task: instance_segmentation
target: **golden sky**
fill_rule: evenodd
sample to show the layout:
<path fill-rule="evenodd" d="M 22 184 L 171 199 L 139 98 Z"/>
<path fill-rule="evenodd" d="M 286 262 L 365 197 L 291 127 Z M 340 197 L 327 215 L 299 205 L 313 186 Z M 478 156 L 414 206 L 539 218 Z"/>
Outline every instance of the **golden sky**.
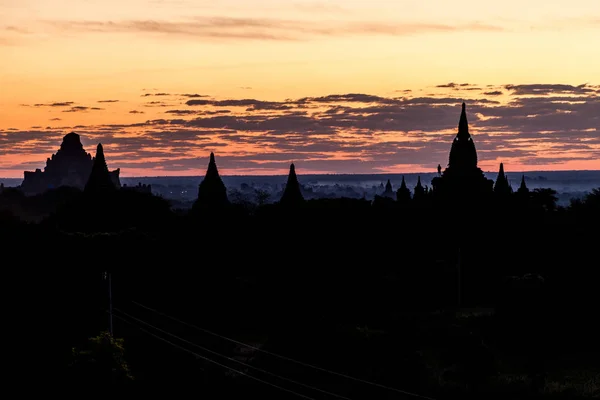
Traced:
<path fill-rule="evenodd" d="M 207 153 L 214 150 L 223 174 L 286 173 L 291 161 L 306 172 L 358 173 L 432 171 L 445 164 L 463 100 L 468 103 L 469 119 L 483 169 L 494 171 L 501 160 L 509 170 L 600 169 L 600 53 L 597 42 L 600 35 L 600 0 L 587 0 L 541 0 L 489 2 L 470 0 L 283 1 L 279 0 L 0 0 L 0 177 L 21 177 L 24 169 L 44 168 L 45 159 L 58 149 L 62 136 L 71 131 L 79 132 L 88 151 L 102 141 L 110 168 L 122 167 L 122 175 L 199 175 L 205 172 Z"/>

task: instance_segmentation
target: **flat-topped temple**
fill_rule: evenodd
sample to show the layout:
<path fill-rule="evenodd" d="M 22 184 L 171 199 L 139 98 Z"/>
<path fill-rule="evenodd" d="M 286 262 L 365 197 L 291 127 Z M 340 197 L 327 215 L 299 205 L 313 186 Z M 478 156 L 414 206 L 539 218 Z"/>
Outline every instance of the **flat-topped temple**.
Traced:
<path fill-rule="evenodd" d="M 44 170 L 39 169 L 24 172 L 24 179 L 20 187 L 23 192 L 27 195 L 33 195 L 41 193 L 47 190 L 64 186 L 74 187 L 83 190 L 89 178 L 93 168 L 94 160 L 90 154 L 86 152 L 77 133 L 71 132 L 64 136 L 61 146 L 57 152 L 47 159 Z M 121 187 L 119 177 L 120 169 L 109 172 L 111 179 L 116 188 Z"/>

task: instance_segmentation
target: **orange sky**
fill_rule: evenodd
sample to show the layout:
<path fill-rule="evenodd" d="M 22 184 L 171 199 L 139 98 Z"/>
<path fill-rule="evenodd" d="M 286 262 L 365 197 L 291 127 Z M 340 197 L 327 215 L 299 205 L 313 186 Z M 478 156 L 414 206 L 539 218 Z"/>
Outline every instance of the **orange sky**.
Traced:
<path fill-rule="evenodd" d="M 430 171 L 445 163 L 463 99 L 467 101 L 471 126 L 483 169 L 494 171 L 501 160 L 512 170 L 600 169 L 600 87 L 600 52 L 595 50 L 600 32 L 600 2 L 593 0 L 556 1 L 552 0 L 507 0 L 497 4 L 472 0 L 339 1 L 155 0 L 51 0 L 0 0 L 0 177 L 21 177 L 24 169 L 43 168 L 46 158 L 56 151 L 64 134 L 77 131 L 89 152 L 98 141 L 104 143 L 110 168 L 122 168 L 122 175 L 197 175 L 203 173 L 208 152 L 215 151 L 223 174 L 285 173 L 291 160 L 307 172 L 356 173 Z M 207 100 L 200 105 L 189 100 Z"/>

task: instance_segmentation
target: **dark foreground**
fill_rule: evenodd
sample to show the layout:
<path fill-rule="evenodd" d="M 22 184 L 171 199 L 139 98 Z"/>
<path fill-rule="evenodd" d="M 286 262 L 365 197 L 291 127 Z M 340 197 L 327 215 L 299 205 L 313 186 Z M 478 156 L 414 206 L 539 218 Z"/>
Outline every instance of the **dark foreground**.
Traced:
<path fill-rule="evenodd" d="M 566 209 L 473 209 L 470 213 L 428 208 L 375 207 L 362 201 L 315 201 L 292 211 L 268 207 L 250 212 L 237 209 L 193 215 L 175 212 L 150 199 L 135 199 L 132 209 L 111 210 L 110 218 L 100 207 L 83 214 L 71 206 L 36 223 L 25 223 L 5 213 L 1 225 L 6 319 L 18 334 L 9 350 L 19 349 L 13 373 L 30 384 L 46 381 L 63 391 L 89 395 L 107 390 L 114 394 L 184 392 L 199 398 L 314 398 L 384 399 L 419 398 L 402 391 L 432 398 L 516 399 L 547 398 L 572 399 L 599 396 L 600 330 L 597 326 L 598 208 L 580 205 Z M 103 272 L 111 275 L 114 338 L 123 338 L 124 360 L 118 358 L 118 345 L 91 345 L 89 339 L 108 329 L 108 283 Z"/>

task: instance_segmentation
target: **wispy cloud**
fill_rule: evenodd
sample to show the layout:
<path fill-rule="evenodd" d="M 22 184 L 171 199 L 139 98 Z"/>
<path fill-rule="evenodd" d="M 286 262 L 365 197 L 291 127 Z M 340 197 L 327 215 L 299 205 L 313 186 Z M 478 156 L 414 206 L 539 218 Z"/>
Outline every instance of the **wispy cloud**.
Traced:
<path fill-rule="evenodd" d="M 199 38 L 226 39 L 279 40 L 285 41 L 306 40 L 321 36 L 385 35 L 390 36 L 401 36 L 434 32 L 449 33 L 463 31 L 492 32 L 502 31 L 503 27 L 475 22 L 460 24 L 419 23 L 399 21 L 395 23 L 376 21 L 363 21 L 341 22 L 337 20 L 316 22 L 312 21 L 256 18 L 210 17 L 196 17 L 180 22 L 152 20 L 109 21 L 43 21 L 44 23 L 61 31 L 71 31 L 99 33 L 103 32 L 142 33 Z"/>
<path fill-rule="evenodd" d="M 505 85 L 505 88 L 512 91 L 516 95 L 538 95 L 561 94 L 586 94 L 595 92 L 595 89 L 585 84 L 575 86 L 567 84 L 522 84 L 520 85 Z"/>
<path fill-rule="evenodd" d="M 39 103 L 33 104 L 33 107 L 70 107 L 72 106 L 76 103 L 72 101 L 65 101 L 67 102 L 63 102 L 43 103 Z M 22 105 L 25 106 L 29 106 L 27 105 Z"/>
<path fill-rule="evenodd" d="M 79 106 L 75 106 L 68 109 L 61 111 L 64 112 L 78 112 L 97 111 L 104 110 L 103 108 L 95 107 Z"/>

